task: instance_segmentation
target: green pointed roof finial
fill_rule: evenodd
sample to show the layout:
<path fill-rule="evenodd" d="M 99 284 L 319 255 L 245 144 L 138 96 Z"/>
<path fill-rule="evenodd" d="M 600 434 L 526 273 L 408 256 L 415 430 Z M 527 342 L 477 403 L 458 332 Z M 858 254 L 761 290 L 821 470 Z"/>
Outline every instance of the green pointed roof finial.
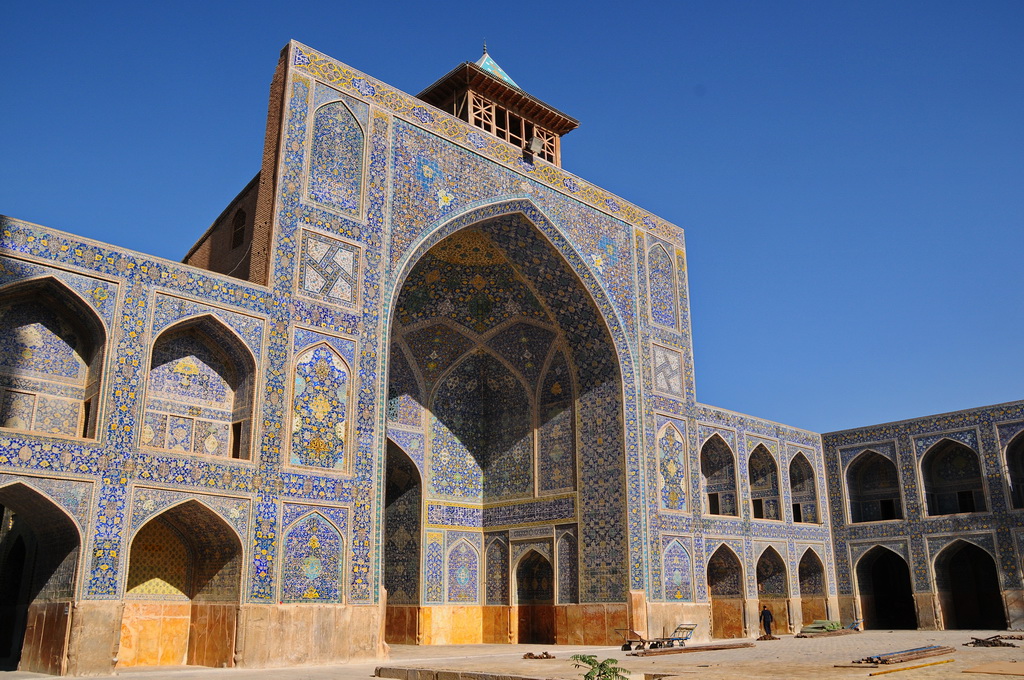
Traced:
<path fill-rule="evenodd" d="M 509 76 L 504 71 L 489 55 L 487 49 L 486 40 L 484 40 L 483 47 L 483 53 L 479 60 L 475 62 L 477 66 L 506 82 L 508 84 L 518 89 L 521 89 L 515 81 Z"/>

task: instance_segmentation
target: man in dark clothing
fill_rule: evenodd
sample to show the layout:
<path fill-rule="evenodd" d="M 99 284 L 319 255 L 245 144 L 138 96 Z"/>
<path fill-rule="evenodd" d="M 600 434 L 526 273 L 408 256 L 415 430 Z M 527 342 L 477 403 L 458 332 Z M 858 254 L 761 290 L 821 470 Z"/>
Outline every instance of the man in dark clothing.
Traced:
<path fill-rule="evenodd" d="M 765 604 L 764 605 L 759 617 L 761 623 L 767 636 L 772 636 L 771 627 L 774 619 L 772 613 Z"/>

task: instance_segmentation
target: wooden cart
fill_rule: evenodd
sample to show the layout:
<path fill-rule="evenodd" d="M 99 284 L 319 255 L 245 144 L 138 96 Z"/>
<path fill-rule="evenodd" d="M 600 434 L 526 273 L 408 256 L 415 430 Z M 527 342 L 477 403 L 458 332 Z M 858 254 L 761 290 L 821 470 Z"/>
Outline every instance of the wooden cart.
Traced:
<path fill-rule="evenodd" d="M 622 635 L 624 642 L 621 648 L 624 651 L 646 649 L 654 649 L 677 646 L 685 646 L 685 642 L 690 639 L 698 624 L 690 623 L 684 623 L 678 625 L 671 635 L 665 637 L 651 638 L 646 638 L 632 629 L 615 629 Z"/>

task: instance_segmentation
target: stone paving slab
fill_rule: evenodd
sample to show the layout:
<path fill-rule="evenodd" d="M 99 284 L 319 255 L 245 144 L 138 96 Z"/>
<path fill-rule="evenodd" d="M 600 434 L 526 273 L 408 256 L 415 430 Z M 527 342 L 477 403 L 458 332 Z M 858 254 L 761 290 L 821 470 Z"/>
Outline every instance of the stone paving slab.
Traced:
<path fill-rule="evenodd" d="M 599 659 L 614 658 L 630 671 L 633 680 L 652 680 L 656 677 L 759 680 L 839 678 L 865 678 L 876 669 L 855 667 L 835 668 L 836 663 L 851 666 L 851 661 L 874 654 L 898 651 L 928 645 L 946 645 L 954 648 L 953 663 L 885 675 L 894 680 L 931 680 L 941 678 L 1000 677 L 995 675 L 962 675 L 963 670 L 993 662 L 1024 662 L 1024 641 L 1014 641 L 1023 647 L 974 648 L 961 646 L 973 637 L 988 637 L 1004 631 L 869 631 L 853 635 L 798 639 L 787 635 L 776 641 L 755 642 L 755 647 L 650 657 L 632 657 L 617 647 L 514 645 L 392 646 L 390 658 L 373 662 L 271 669 L 213 669 L 196 667 L 144 669 L 127 669 L 107 678 L 131 680 L 369 680 L 378 667 L 423 669 L 430 672 L 407 680 L 456 680 L 460 676 L 505 680 L 510 677 L 580 679 L 583 673 L 568 660 L 574 653 L 595 654 Z M 53 677 L 33 673 L 0 672 L 0 680 L 26 680 Z M 539 653 L 547 650 L 558 658 L 551 660 L 530 660 L 521 658 L 527 652 Z"/>

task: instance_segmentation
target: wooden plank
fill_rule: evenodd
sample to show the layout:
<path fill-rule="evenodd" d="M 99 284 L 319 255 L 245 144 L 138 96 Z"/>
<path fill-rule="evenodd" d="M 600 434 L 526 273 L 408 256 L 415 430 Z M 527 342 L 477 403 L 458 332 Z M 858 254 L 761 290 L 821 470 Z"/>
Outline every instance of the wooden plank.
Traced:
<path fill-rule="evenodd" d="M 945 660 L 897 668 L 888 669 L 874 672 L 869 674 L 869 677 L 909 670 L 955 662 L 954 658 Z"/>

